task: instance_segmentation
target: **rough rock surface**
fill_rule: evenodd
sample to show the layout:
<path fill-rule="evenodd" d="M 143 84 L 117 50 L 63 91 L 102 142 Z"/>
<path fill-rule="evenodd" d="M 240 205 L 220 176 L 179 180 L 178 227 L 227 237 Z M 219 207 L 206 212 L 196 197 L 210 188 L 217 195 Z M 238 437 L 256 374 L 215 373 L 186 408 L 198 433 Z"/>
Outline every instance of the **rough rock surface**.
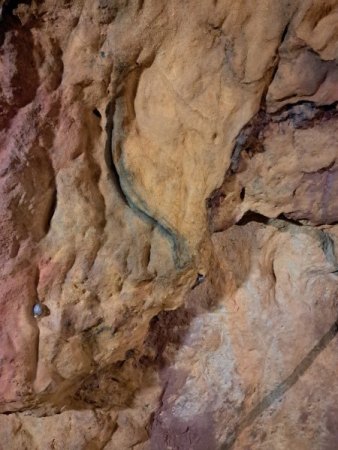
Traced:
<path fill-rule="evenodd" d="M 315 450 L 338 449 L 338 394 L 337 375 L 338 291 L 338 0 L 58 0 L 1 0 L 0 35 L 0 449 L 159 450 Z"/>

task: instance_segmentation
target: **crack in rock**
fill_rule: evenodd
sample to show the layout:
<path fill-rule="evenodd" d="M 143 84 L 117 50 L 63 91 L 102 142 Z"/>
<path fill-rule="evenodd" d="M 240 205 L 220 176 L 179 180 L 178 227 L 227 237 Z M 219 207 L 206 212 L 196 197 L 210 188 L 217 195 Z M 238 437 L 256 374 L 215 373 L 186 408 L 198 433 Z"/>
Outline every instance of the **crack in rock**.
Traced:
<path fill-rule="evenodd" d="M 124 163 L 123 151 L 122 149 L 124 132 L 120 131 L 125 127 L 127 130 L 129 124 L 135 117 L 135 113 L 134 106 L 126 105 L 125 102 L 133 103 L 136 95 L 138 83 L 143 70 L 149 66 L 145 66 L 131 72 L 133 79 L 125 82 L 121 95 L 116 98 L 109 103 L 106 109 L 107 122 L 106 129 L 105 161 L 117 189 L 126 204 L 137 214 L 143 219 L 158 227 L 160 231 L 172 243 L 175 264 L 178 269 L 182 269 L 188 265 L 191 260 L 191 256 L 184 238 L 180 235 L 178 231 L 173 229 L 167 221 L 163 218 L 158 218 L 154 215 L 149 206 L 135 188 L 133 175 L 127 169 Z M 124 94 L 124 98 L 120 97 Z M 124 92 L 128 90 L 127 94 Z"/>
<path fill-rule="evenodd" d="M 294 129 L 305 129 L 314 127 L 318 121 L 327 121 L 334 117 L 338 117 L 338 101 L 328 105 L 317 105 L 313 102 L 309 101 L 300 101 L 300 102 L 282 107 L 279 111 L 272 113 L 267 113 L 264 107 L 243 127 L 237 137 L 231 159 L 231 163 L 227 175 L 235 174 L 239 168 L 241 152 L 245 151 L 250 154 L 264 151 L 264 129 L 271 123 L 280 123 L 288 121 Z"/>

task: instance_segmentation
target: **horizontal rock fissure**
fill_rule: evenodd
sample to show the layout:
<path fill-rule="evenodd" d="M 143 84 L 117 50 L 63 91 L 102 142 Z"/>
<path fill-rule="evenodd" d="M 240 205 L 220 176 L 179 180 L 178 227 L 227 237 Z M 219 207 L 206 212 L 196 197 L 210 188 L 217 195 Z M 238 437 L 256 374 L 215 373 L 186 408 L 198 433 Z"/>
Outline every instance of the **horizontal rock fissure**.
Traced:
<path fill-rule="evenodd" d="M 319 120 L 326 121 L 338 117 L 338 102 L 334 102 L 326 105 L 318 105 L 311 101 L 302 101 L 296 103 L 285 105 L 277 111 L 273 113 L 266 112 L 265 106 L 245 125 L 237 136 L 235 145 L 232 154 L 230 167 L 226 176 L 237 172 L 241 153 L 244 151 L 255 153 L 264 151 L 264 140 L 263 133 L 265 128 L 271 123 L 280 123 L 289 121 L 291 126 L 296 129 L 303 129 L 312 128 Z"/>
<path fill-rule="evenodd" d="M 277 220 L 285 222 L 288 224 L 294 225 L 302 227 L 307 225 L 299 221 L 292 219 L 288 218 L 285 214 L 281 214 L 275 218 L 273 217 L 267 217 L 260 213 L 250 210 L 249 209 L 242 217 L 239 221 L 235 223 L 235 225 L 242 226 L 252 222 L 260 223 L 268 225 Z M 223 232 L 224 230 L 215 230 L 215 233 Z"/>

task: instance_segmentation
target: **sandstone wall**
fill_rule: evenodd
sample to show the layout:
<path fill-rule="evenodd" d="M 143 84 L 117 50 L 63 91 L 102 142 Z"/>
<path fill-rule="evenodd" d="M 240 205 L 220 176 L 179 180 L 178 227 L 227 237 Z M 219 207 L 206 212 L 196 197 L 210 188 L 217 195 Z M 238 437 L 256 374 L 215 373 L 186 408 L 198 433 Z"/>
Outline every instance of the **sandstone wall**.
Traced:
<path fill-rule="evenodd" d="M 1 0 L 0 35 L 0 450 L 228 450 L 336 450 L 338 446 L 337 334 L 338 330 L 338 0 Z"/>

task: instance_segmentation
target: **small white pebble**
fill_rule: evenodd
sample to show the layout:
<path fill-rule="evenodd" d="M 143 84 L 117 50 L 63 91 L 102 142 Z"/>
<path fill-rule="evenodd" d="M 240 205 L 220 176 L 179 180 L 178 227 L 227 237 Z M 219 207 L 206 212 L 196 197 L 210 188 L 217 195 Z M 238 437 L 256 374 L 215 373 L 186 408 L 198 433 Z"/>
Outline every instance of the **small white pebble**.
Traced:
<path fill-rule="evenodd" d="M 41 316 L 43 311 L 41 303 L 36 303 L 33 308 L 33 313 L 34 317 L 38 317 Z"/>
<path fill-rule="evenodd" d="M 204 275 L 200 273 L 199 273 L 197 277 L 197 280 L 196 280 L 198 284 L 202 283 L 205 279 L 205 275 Z"/>

